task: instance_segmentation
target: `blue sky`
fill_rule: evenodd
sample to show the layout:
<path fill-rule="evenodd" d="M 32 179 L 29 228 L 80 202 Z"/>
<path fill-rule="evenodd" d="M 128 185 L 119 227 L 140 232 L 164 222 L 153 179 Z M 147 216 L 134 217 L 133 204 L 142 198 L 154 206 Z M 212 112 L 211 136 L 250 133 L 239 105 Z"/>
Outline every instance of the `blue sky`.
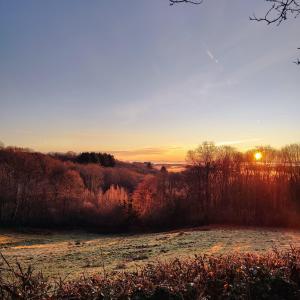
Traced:
<path fill-rule="evenodd" d="M 230 144 L 242 150 L 259 144 L 270 144 L 277 147 L 287 143 L 300 142 L 299 90 L 300 68 L 291 62 L 299 55 L 299 19 L 290 20 L 278 27 L 248 21 L 252 13 L 263 14 L 268 6 L 263 0 L 244 1 L 240 0 L 221 1 L 211 0 L 200 6 L 182 5 L 169 7 L 167 0 L 89 0 L 53 0 L 49 1 L 31 0 L 0 0 L 0 140 L 6 144 L 28 147 L 41 151 L 82 151 L 86 150 L 115 151 L 120 158 L 134 160 L 184 160 L 185 151 L 206 140 Z"/>

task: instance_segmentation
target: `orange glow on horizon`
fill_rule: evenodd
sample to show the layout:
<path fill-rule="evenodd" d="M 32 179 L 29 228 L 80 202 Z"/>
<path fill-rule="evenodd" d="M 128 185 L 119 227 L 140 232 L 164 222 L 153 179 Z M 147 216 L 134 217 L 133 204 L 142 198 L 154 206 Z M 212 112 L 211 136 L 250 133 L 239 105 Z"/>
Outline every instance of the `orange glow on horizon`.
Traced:
<path fill-rule="evenodd" d="M 256 161 L 258 161 L 262 159 L 262 153 L 260 152 L 255 152 L 254 157 Z"/>

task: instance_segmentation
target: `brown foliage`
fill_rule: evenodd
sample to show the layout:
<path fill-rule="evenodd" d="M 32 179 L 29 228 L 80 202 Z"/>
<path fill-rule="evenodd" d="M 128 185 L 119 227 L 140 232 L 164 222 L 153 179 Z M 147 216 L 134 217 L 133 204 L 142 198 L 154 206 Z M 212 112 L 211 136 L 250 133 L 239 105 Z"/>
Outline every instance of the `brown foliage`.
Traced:
<path fill-rule="evenodd" d="M 7 269 L 0 272 L 0 297 L 5 300 L 16 299 L 46 299 L 50 300 L 77 299 L 187 299 L 300 299 L 300 249 L 291 248 L 288 252 L 278 252 L 275 248 L 273 252 L 262 255 L 252 254 L 242 254 L 236 253 L 226 256 L 203 255 L 183 260 L 176 259 L 170 262 L 159 262 L 155 264 L 149 264 L 133 273 L 123 273 L 96 275 L 69 282 L 59 281 L 54 284 L 49 282 L 41 273 L 35 274 L 30 267 L 26 271 L 17 263 L 17 269 L 12 268 L 7 262 Z"/>
<path fill-rule="evenodd" d="M 277 150 L 268 146 L 256 148 L 243 154 L 228 146 L 219 146 L 206 142 L 201 145 L 195 150 L 188 153 L 189 165 L 185 171 L 176 174 L 145 168 L 144 164 L 123 164 L 119 162 L 115 168 L 102 167 L 98 164 L 79 164 L 69 161 L 63 161 L 44 154 L 25 151 L 20 149 L 0 149 L 0 221 L 3 225 L 56 226 L 88 226 L 100 230 L 124 230 L 132 227 L 161 229 L 169 227 L 192 226 L 215 223 L 273 226 L 300 226 L 300 145 L 296 144 L 287 146 Z M 254 160 L 254 155 L 258 150 L 262 156 L 259 161 Z"/>

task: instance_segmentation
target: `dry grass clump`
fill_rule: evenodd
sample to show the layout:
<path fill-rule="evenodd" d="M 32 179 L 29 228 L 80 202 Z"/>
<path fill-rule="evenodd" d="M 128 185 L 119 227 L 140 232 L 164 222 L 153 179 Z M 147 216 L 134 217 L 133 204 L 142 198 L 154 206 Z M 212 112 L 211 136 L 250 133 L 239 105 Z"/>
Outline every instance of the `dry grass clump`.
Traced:
<path fill-rule="evenodd" d="M 176 259 L 170 262 L 161 262 L 146 265 L 135 272 L 120 272 L 108 275 L 97 275 L 90 277 L 83 277 L 78 280 L 66 282 L 62 280 L 54 283 L 43 277 L 42 273 L 33 273 L 30 267 L 25 271 L 18 265 L 16 269 L 12 269 L 10 265 L 0 274 L 0 299 L 47 299 L 51 300 L 66 299 L 84 299 L 88 300 L 107 299 L 220 299 L 300 299 L 300 249 L 292 248 L 288 251 L 280 252 L 275 249 L 271 252 L 263 255 L 253 254 L 242 254 L 234 253 L 230 255 L 222 256 L 206 255 L 196 256 L 192 259 L 186 259 L 182 260 Z"/>

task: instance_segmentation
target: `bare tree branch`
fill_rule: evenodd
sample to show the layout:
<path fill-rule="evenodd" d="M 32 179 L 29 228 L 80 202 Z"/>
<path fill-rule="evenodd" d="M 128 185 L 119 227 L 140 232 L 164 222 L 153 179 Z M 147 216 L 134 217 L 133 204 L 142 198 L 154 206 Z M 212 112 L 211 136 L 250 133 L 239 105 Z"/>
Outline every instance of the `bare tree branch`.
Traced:
<path fill-rule="evenodd" d="M 189 0 L 169 0 L 171 6 L 172 5 L 180 3 L 187 3 L 194 4 L 198 5 L 203 3 L 203 0 L 193 0 L 195 1 Z"/>
<path fill-rule="evenodd" d="M 258 19 L 254 13 L 253 17 L 250 17 L 250 20 L 260 22 L 264 22 L 268 24 L 266 25 L 275 24 L 278 26 L 284 21 L 291 17 L 296 18 L 300 15 L 300 1 L 298 0 L 266 0 L 267 2 L 271 2 L 272 4 L 270 8 L 268 10 L 263 17 L 259 17 Z M 294 63 L 298 65 L 300 65 L 300 59 L 298 58 Z"/>
<path fill-rule="evenodd" d="M 299 58 L 295 61 L 294 62 L 295 64 L 300 65 L 300 59 Z M 297 49 L 300 50 L 300 48 Z"/>
<path fill-rule="evenodd" d="M 299 16 L 300 12 L 300 1 L 292 0 L 266 0 L 267 2 L 271 2 L 272 4 L 270 8 L 268 10 L 263 17 L 259 17 L 258 19 L 254 13 L 253 17 L 250 17 L 250 20 L 258 21 L 258 22 L 262 21 L 267 23 L 269 25 L 274 23 L 278 25 L 279 25 L 290 17 L 294 17 L 295 18 Z"/>
<path fill-rule="evenodd" d="M 250 20 L 260 22 L 264 22 L 268 24 L 266 25 L 275 24 L 278 26 L 284 21 L 291 17 L 296 18 L 300 15 L 300 0 L 264 0 L 271 3 L 271 7 L 267 11 L 263 17 L 257 17 L 254 13 Z M 169 0 L 171 6 L 172 5 L 179 3 L 202 4 L 204 0 Z M 294 63 L 300 66 L 300 57 Z M 297 49 L 300 50 L 300 48 Z"/>

